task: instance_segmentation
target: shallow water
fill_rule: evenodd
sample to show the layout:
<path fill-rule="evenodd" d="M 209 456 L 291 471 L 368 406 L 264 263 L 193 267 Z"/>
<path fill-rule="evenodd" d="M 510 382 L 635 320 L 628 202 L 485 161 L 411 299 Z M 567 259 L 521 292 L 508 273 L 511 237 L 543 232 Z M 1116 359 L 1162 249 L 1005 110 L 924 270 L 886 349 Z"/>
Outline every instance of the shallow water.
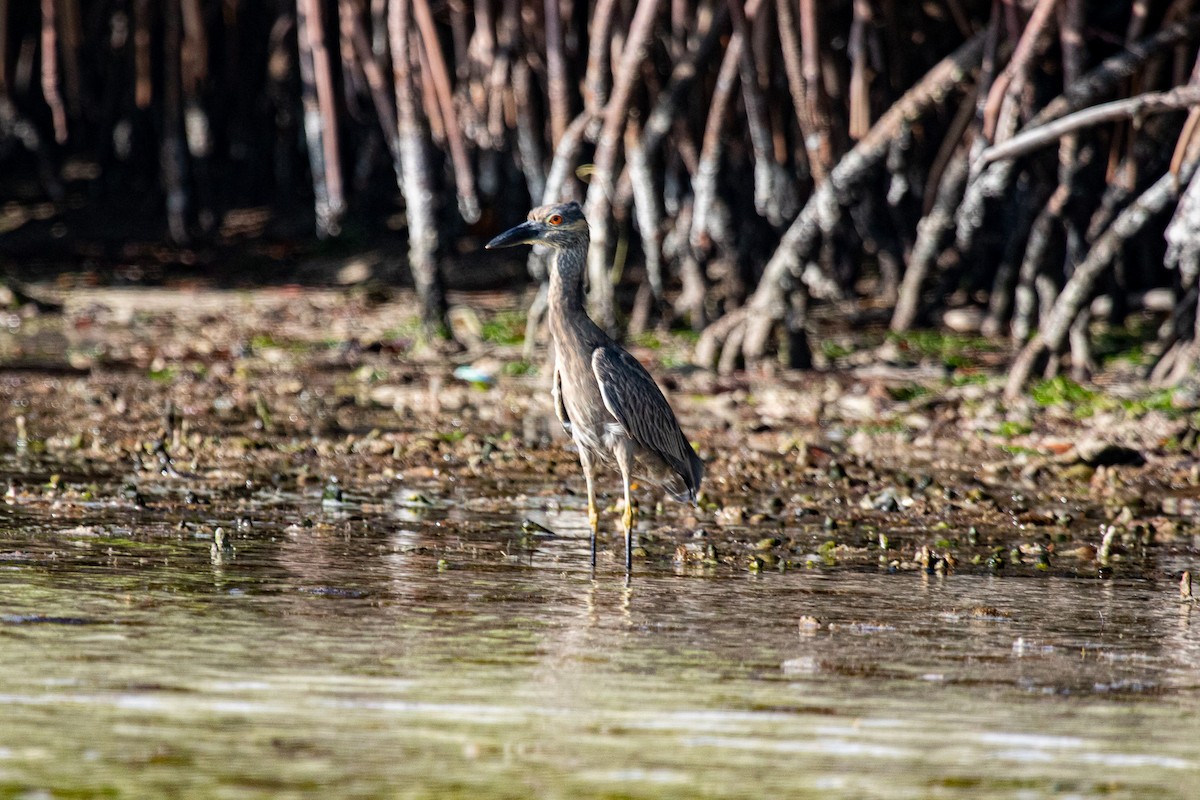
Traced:
<path fill-rule="evenodd" d="M 618 536 L 605 537 L 597 574 L 588 571 L 585 520 L 576 498 L 537 498 L 515 513 L 471 512 L 472 503 L 443 501 L 431 510 L 398 496 L 324 506 L 316 494 L 287 495 L 223 516 L 220 503 L 183 514 L 176 509 L 0 505 L 0 796 L 389 797 L 887 797 L 1192 797 L 1200 774 L 1200 612 L 1174 602 L 1170 588 L 1143 581 L 882 572 L 817 568 L 756 575 L 721 567 L 692 570 L 648 559 L 625 586 Z M 555 537 L 521 532 L 525 515 L 559 532 Z M 212 551 L 216 525 L 231 533 L 233 552 Z"/>

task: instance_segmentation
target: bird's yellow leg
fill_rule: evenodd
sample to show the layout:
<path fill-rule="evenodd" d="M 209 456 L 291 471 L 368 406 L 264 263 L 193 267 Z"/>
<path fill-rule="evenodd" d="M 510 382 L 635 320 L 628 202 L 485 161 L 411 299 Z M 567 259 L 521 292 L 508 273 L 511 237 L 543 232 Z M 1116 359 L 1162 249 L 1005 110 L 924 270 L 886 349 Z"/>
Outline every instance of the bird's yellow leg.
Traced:
<path fill-rule="evenodd" d="M 625 507 L 622 519 L 625 538 L 626 574 L 630 574 L 632 570 L 632 534 L 634 519 L 633 505 L 631 493 L 631 483 L 630 468 L 631 454 L 626 451 L 618 454 L 618 460 L 621 470 L 623 482 Z"/>
<path fill-rule="evenodd" d="M 596 506 L 594 482 L 594 472 L 592 460 L 589 456 L 584 455 L 585 451 L 581 447 L 581 463 L 585 476 L 588 499 L 588 517 L 590 532 L 591 563 L 593 570 L 596 565 L 597 551 L 597 537 L 599 514 Z"/>
<path fill-rule="evenodd" d="M 623 516 L 623 525 L 624 529 L 627 533 L 632 530 L 635 518 L 634 508 L 631 497 L 631 487 L 627 484 L 625 487 L 625 506 Z"/>
<path fill-rule="evenodd" d="M 588 519 L 590 528 L 594 537 L 598 529 L 599 513 L 596 507 L 594 495 L 589 490 L 588 507 Z"/>

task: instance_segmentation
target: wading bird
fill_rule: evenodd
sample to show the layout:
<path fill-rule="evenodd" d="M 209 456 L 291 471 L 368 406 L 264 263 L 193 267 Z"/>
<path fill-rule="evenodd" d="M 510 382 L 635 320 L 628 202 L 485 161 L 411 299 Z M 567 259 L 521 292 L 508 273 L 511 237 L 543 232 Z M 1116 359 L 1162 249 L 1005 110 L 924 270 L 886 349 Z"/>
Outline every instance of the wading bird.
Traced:
<path fill-rule="evenodd" d="M 703 475 L 703 464 L 682 432 L 670 406 L 646 368 L 590 320 L 584 305 L 583 279 L 590 238 L 588 224 L 578 202 L 538 207 L 529 213 L 527 221 L 494 238 L 485 246 L 489 249 L 542 242 L 555 251 L 550 276 L 548 323 L 554 347 L 553 398 L 557 417 L 576 444 L 587 487 L 592 562 L 595 566 L 598 517 L 595 501 L 594 477 L 597 466 L 619 469 L 623 482 L 625 506 L 623 517 L 627 574 L 632 568 L 631 537 L 634 518 L 630 484 L 635 480 L 663 488 L 677 500 L 695 501 Z"/>

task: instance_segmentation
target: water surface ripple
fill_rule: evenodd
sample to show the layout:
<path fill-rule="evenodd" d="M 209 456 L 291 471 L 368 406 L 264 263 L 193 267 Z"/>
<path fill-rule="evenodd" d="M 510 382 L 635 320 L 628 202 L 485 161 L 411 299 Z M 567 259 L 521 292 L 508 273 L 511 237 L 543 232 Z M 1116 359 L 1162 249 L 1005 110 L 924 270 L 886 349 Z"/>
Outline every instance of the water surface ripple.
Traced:
<path fill-rule="evenodd" d="M 884 798 L 1193 797 L 1199 776 L 1200 614 L 1149 582 L 813 569 L 755 575 L 719 569 L 686 573 L 647 563 L 627 588 L 609 557 L 592 577 L 577 518 L 547 519 L 565 535 L 528 540 L 517 517 L 462 511 L 429 513 L 324 509 L 311 498 L 297 498 L 233 537 L 234 551 L 213 551 L 212 525 L 96 509 L 96 520 L 64 520 L 8 507 L 0 525 L 0 797 L 68 796 L 517 798 L 874 797 Z M 312 528 L 294 524 L 296 514 L 318 520 Z"/>

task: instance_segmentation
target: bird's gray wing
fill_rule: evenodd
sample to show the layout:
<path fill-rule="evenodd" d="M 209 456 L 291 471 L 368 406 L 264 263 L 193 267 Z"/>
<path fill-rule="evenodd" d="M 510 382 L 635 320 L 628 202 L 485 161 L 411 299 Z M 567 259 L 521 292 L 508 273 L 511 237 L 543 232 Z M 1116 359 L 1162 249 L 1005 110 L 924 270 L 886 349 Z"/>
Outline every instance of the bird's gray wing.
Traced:
<path fill-rule="evenodd" d="M 595 349 L 592 356 L 592 364 L 606 408 L 635 442 L 657 453 L 691 485 L 695 472 L 693 462 L 698 460 L 691 446 L 680 429 L 673 411 L 654 380 L 638 360 L 618 346 L 609 344 Z"/>
<path fill-rule="evenodd" d="M 567 434 L 571 436 L 572 430 L 571 422 L 563 400 L 561 371 L 559 369 L 556 358 L 553 375 L 552 395 L 555 413 Z"/>

